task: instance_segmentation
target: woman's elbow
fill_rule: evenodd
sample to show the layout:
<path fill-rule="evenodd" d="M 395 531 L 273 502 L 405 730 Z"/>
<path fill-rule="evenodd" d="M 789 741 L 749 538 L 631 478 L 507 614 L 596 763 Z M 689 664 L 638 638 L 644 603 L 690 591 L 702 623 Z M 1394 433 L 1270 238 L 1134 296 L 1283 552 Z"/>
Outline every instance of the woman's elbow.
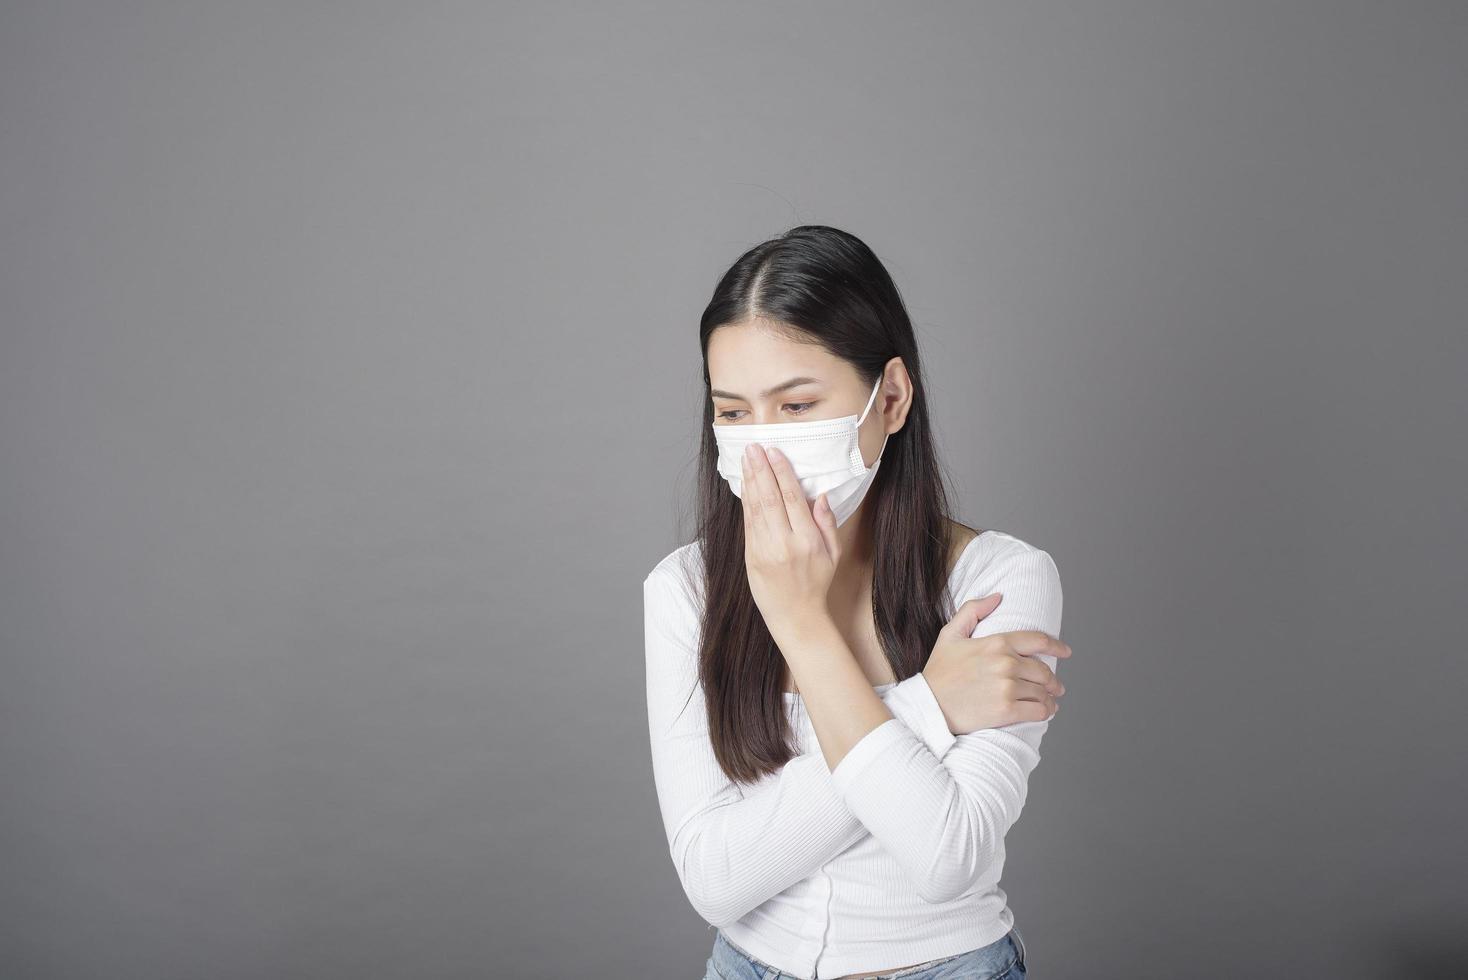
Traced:
<path fill-rule="evenodd" d="M 723 927 L 741 918 L 748 910 L 742 907 L 742 896 L 728 888 L 730 877 L 727 873 L 710 871 L 700 866 L 695 853 L 691 849 L 684 852 L 681 860 L 675 851 L 674 858 L 682 888 L 690 904 L 699 916 L 712 926 Z"/>
<path fill-rule="evenodd" d="M 1003 837 L 995 832 L 995 824 L 981 808 L 962 813 L 961 832 L 956 824 L 951 834 L 945 835 L 944 841 L 933 848 L 932 859 L 914 878 L 919 896 L 927 903 L 936 904 L 956 900 L 973 888 L 986 869 L 996 857 L 997 843 Z"/>
<path fill-rule="evenodd" d="M 739 920 L 747 911 L 740 906 L 736 896 L 726 894 L 714 893 L 697 882 L 684 881 L 684 890 L 692 907 L 699 916 L 711 926 L 723 928 Z"/>

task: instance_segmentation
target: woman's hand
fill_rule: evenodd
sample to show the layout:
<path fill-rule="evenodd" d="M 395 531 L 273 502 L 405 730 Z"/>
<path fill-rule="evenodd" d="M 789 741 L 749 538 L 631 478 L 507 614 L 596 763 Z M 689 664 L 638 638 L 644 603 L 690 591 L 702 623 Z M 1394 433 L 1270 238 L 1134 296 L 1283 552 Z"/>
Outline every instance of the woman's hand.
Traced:
<path fill-rule="evenodd" d="M 827 597 L 840 554 L 835 517 L 822 493 L 811 507 L 787 458 L 777 449 L 751 444 L 743 455 L 742 500 L 745 534 L 745 559 L 751 592 L 772 633 L 828 616 Z"/>
<path fill-rule="evenodd" d="M 1028 721 L 1042 721 L 1052 717 L 1065 688 L 1046 663 L 1034 658 L 1037 653 L 1066 659 L 1072 654 L 1069 645 L 1039 630 L 1022 630 L 975 638 L 970 636 L 980 621 L 995 609 L 1003 597 L 996 594 L 966 601 L 942 629 L 923 674 L 938 701 L 952 733 L 961 734 Z"/>

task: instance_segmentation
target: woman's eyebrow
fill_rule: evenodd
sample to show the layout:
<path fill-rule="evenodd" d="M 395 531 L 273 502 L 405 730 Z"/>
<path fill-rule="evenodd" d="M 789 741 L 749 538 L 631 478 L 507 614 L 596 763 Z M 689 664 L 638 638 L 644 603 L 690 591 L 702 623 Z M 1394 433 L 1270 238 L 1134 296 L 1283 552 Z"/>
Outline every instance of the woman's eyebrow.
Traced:
<path fill-rule="evenodd" d="M 805 376 L 798 376 L 785 381 L 762 392 L 760 397 L 765 398 L 800 385 L 812 383 L 821 383 L 821 379 Z M 711 389 L 710 393 L 712 397 L 719 397 L 733 399 L 744 400 L 744 396 L 717 389 Z"/>

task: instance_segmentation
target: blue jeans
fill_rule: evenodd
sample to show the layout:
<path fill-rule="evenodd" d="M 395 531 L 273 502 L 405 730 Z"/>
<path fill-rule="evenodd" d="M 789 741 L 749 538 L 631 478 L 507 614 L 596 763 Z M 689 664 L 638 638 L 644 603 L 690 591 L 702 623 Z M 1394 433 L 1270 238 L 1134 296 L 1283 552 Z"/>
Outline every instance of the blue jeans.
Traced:
<path fill-rule="evenodd" d="M 925 965 L 914 966 L 877 975 L 884 979 L 899 978 L 903 980 L 1023 980 L 1027 976 L 1025 943 L 1016 926 L 1008 933 L 987 946 L 950 956 Z M 798 980 L 751 956 L 731 942 L 719 930 L 702 980 Z"/>

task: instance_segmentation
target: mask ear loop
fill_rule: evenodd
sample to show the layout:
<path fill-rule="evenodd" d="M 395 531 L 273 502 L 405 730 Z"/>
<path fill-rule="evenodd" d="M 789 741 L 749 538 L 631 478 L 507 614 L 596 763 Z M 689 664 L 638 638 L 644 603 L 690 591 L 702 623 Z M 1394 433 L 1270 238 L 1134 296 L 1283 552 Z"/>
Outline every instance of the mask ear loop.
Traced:
<path fill-rule="evenodd" d="M 877 459 L 873 463 L 873 468 L 880 462 L 890 433 L 884 434 L 884 441 L 879 451 Z"/>
<path fill-rule="evenodd" d="M 857 421 L 858 427 L 863 423 L 873 404 L 876 396 L 880 388 L 882 378 L 880 375 L 875 384 L 866 406 Z"/>
<path fill-rule="evenodd" d="M 863 422 L 873 404 L 880 387 L 883 378 L 879 375 L 867 404 L 857 422 L 858 428 Z M 891 434 L 886 432 L 882 446 L 879 450 L 878 456 L 871 466 L 875 467 L 880 461 L 888 438 Z"/>

